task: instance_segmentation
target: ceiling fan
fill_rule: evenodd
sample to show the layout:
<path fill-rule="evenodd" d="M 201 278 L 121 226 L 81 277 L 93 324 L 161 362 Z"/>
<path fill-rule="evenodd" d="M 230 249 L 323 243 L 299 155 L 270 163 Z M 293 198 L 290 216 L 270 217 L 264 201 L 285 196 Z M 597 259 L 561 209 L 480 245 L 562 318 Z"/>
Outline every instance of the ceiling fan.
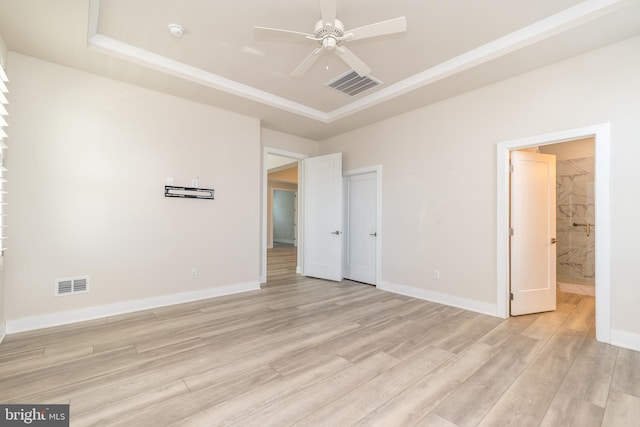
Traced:
<path fill-rule="evenodd" d="M 315 25 L 313 34 L 304 33 L 295 31 L 256 26 L 254 30 L 296 38 L 303 38 L 320 43 L 319 47 L 313 50 L 290 75 L 302 78 L 324 52 L 334 52 L 350 67 L 361 76 L 367 76 L 371 71 L 370 67 L 342 44 L 346 42 L 402 32 L 406 31 L 407 23 L 405 16 L 367 25 L 350 30 L 344 30 L 344 24 L 336 18 L 336 0 L 320 0 L 321 18 Z"/>

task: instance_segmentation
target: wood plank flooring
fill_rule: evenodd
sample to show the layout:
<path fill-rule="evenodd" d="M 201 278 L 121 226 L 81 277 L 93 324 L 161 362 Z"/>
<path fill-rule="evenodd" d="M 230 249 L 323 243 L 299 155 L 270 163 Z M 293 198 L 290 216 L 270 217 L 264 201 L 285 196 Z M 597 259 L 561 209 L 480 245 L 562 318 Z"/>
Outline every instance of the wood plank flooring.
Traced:
<path fill-rule="evenodd" d="M 640 414 L 640 353 L 596 342 L 594 338 L 594 299 L 589 296 L 559 293 L 557 311 L 503 320 L 377 290 L 371 286 L 344 281 L 339 284 L 295 275 L 295 249 L 280 245 L 269 252 L 268 283 L 262 290 L 71 325 L 8 336 L 0 346 L 0 403 L 70 403 L 71 426 L 217 426 L 611 426 L 639 426 Z"/>

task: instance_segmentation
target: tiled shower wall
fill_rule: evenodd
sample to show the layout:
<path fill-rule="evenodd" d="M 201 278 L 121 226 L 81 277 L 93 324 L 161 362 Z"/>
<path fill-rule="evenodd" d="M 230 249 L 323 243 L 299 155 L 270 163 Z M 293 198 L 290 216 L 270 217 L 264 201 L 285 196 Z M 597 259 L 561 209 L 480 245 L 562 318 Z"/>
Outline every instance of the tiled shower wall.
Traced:
<path fill-rule="evenodd" d="M 557 219 L 556 236 L 558 241 L 557 246 L 557 269 L 556 273 L 558 281 L 586 285 L 595 285 L 595 236 L 596 228 L 594 224 L 595 213 L 594 192 L 594 156 L 574 159 L 557 161 L 556 171 L 557 183 Z M 592 224 L 589 237 L 585 226 L 573 226 L 573 223 Z"/>

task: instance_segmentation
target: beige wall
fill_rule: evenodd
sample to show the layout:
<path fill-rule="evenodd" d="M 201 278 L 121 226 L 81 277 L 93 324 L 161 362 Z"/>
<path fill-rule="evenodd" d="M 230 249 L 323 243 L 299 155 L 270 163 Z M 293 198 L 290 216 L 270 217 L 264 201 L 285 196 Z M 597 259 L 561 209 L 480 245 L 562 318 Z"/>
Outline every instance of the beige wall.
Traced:
<path fill-rule="evenodd" d="M 319 149 L 317 141 L 304 138 L 265 128 L 261 128 L 261 143 L 262 147 L 276 148 L 277 149 L 312 156 L 317 155 Z"/>
<path fill-rule="evenodd" d="M 638 186 L 637 162 L 640 157 L 640 96 L 640 54 L 640 38 L 637 37 L 578 57 L 321 142 L 321 153 L 343 151 L 345 170 L 381 163 L 383 172 L 382 179 L 382 281 L 389 283 L 495 305 L 497 301 L 496 288 L 496 144 L 504 141 L 607 122 L 611 122 L 611 205 L 612 225 L 611 254 L 612 329 L 640 336 L 640 315 L 636 303 L 640 298 L 636 266 L 640 245 L 640 192 L 629 190 Z M 435 269 L 440 270 L 440 281 L 432 278 Z"/>
<path fill-rule="evenodd" d="M 6 261 L 7 320 L 12 320 L 130 301 L 245 284 L 259 284 L 259 263 L 260 125 L 258 120 L 16 54 L 10 52 L 10 65 L 12 96 L 11 151 L 7 166 L 11 171 L 9 187 L 10 247 Z M 173 176 L 175 185 L 191 185 L 191 178 L 198 177 L 201 188 L 215 188 L 215 201 L 163 198 L 163 187 L 168 176 Z M 54 279 L 88 275 L 91 279 L 89 294 L 54 298 Z M 198 268 L 198 278 L 190 278 L 191 268 Z"/>
<path fill-rule="evenodd" d="M 3 38 L 1 34 L 0 35 L 0 66 L 2 66 L 6 67 L 8 54 L 8 50 Z"/>
<path fill-rule="evenodd" d="M 297 166 L 289 167 L 289 168 L 269 173 L 268 176 L 269 181 L 276 181 L 288 183 L 292 183 L 297 184 L 298 180 L 298 170 Z"/>

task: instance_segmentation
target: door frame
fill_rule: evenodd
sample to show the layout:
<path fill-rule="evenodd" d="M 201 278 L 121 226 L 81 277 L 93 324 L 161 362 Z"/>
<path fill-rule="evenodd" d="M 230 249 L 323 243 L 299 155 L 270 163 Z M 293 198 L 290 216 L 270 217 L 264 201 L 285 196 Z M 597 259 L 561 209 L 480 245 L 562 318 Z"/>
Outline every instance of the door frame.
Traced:
<path fill-rule="evenodd" d="M 497 313 L 499 317 L 505 318 L 509 317 L 509 187 L 509 154 L 511 150 L 559 143 L 583 138 L 594 137 L 595 143 L 595 221 L 598 228 L 595 239 L 595 247 L 596 339 L 601 342 L 611 343 L 611 295 L 610 264 L 610 237 L 611 233 L 609 184 L 610 178 L 610 123 L 600 124 L 501 142 L 497 144 Z"/>
<path fill-rule="evenodd" d="M 300 203 L 302 196 L 303 189 L 302 176 L 301 160 L 311 156 L 306 154 L 265 146 L 264 145 L 262 160 L 262 180 L 261 203 L 261 226 L 259 279 L 260 283 L 266 283 L 267 277 L 267 199 L 268 181 L 267 156 L 268 154 L 291 158 L 298 160 L 298 180 L 297 217 L 298 235 L 297 246 L 298 250 L 297 265 L 297 271 L 301 268 L 302 237 L 299 231 L 302 225 L 300 221 L 302 213 Z"/>
<path fill-rule="evenodd" d="M 346 181 L 346 178 L 358 175 L 373 173 L 375 173 L 376 195 L 376 231 L 377 235 L 376 242 L 376 264 L 375 281 L 374 285 L 378 287 L 382 278 L 381 271 L 382 263 L 381 259 L 382 247 L 382 239 L 383 235 L 382 230 L 382 165 L 371 166 L 348 170 L 343 172 L 343 186 Z M 347 211 L 348 203 L 345 203 L 343 207 L 343 218 L 345 218 Z M 343 250 L 343 266 L 346 259 L 347 254 L 345 250 Z M 342 242 L 345 246 L 347 237 L 345 232 L 345 242 Z"/>

